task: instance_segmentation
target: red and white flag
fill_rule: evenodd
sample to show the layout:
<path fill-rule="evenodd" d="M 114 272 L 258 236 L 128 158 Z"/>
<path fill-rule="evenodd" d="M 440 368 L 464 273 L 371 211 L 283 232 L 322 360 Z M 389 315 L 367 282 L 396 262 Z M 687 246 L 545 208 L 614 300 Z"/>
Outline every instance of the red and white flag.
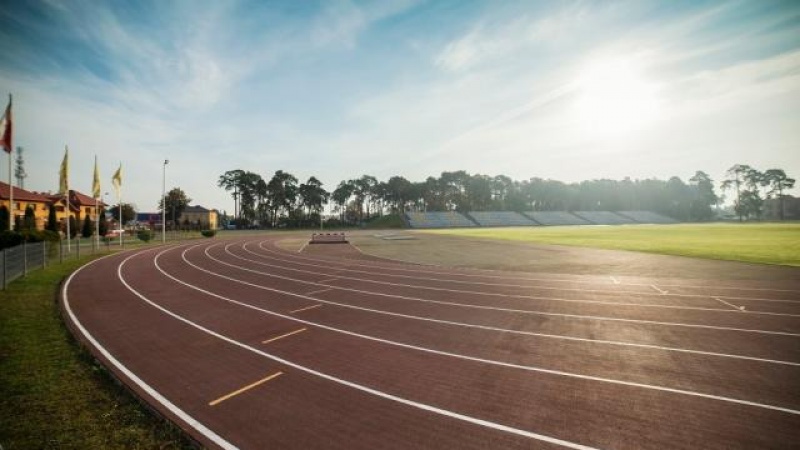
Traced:
<path fill-rule="evenodd" d="M 5 152 L 10 153 L 12 152 L 12 102 L 11 95 L 9 95 L 9 103 L 1 120 L 0 118 L 0 144 Z"/>

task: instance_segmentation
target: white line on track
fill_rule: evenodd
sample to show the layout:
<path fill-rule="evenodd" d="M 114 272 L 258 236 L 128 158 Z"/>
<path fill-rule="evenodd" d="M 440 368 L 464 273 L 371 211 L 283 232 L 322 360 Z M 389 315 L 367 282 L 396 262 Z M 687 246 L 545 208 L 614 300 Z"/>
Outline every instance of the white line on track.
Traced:
<path fill-rule="evenodd" d="M 439 278 L 382 273 L 377 273 L 369 271 L 343 268 L 334 268 L 328 265 L 306 263 L 295 261 L 299 259 L 320 262 L 323 261 L 289 255 L 266 249 L 259 243 L 259 248 L 273 255 L 285 256 L 292 259 L 285 259 L 275 256 L 262 255 L 247 249 L 245 244 L 242 249 L 258 257 L 299 265 L 333 270 L 379 276 L 419 280 L 472 285 L 537 289 L 553 291 L 568 291 L 607 294 L 618 294 L 623 293 L 628 295 L 655 296 L 659 297 L 669 293 L 652 285 L 635 285 L 639 286 L 646 286 L 657 291 L 658 293 L 641 291 L 623 292 L 611 290 L 572 288 L 564 288 L 545 286 L 485 282 L 458 280 L 450 278 Z M 720 296 L 728 299 L 753 301 L 797 304 L 798 300 L 756 298 L 727 296 Z M 673 293 L 669 296 L 685 298 L 693 298 L 707 300 L 711 297 L 707 294 L 693 294 Z M 359 280 L 361 279 L 336 275 L 338 278 Z M 403 271 L 419 273 L 419 270 L 415 271 L 407 269 Z M 445 274 L 447 275 L 468 276 L 459 274 Z M 435 272 L 424 271 L 428 274 Z M 323 275 L 333 275 L 327 273 Z"/>
<path fill-rule="evenodd" d="M 290 320 L 307 325 L 377 342 L 428 353 L 499 366 L 566 377 L 607 383 L 702 398 L 762 408 L 791 414 L 800 415 L 800 410 L 793 409 L 727 397 L 660 386 L 625 381 L 548 369 L 533 366 L 521 365 L 442 351 L 361 334 L 286 315 L 235 300 L 199 287 L 178 278 L 164 271 L 158 263 L 158 259 L 171 248 L 158 253 L 153 261 L 155 266 L 162 274 L 178 283 L 207 295 L 227 302 L 270 315 Z M 187 250 L 183 251 L 184 259 L 189 265 L 207 273 L 215 274 L 212 272 L 193 265 L 184 258 Z M 220 278 L 231 279 L 223 275 L 217 274 Z M 194 248 L 203 244 L 198 244 L 190 248 Z M 289 294 L 301 297 L 299 294 Z M 273 290 L 277 292 L 284 292 L 277 290 Z M 241 282 L 245 284 L 251 283 Z"/>
<path fill-rule="evenodd" d="M 209 259 L 231 267 L 265 276 L 340 290 L 393 298 L 460 307 L 508 312 L 514 313 L 575 318 L 581 319 L 615 321 L 673 326 L 679 326 L 769 334 L 796 336 L 800 337 L 800 334 L 778 331 L 747 329 L 682 323 L 619 318 L 603 316 L 593 316 L 506 308 L 435 300 L 349 288 L 338 286 L 332 286 L 236 266 L 213 257 L 208 253 L 209 249 L 222 244 L 216 244 L 206 248 L 205 253 Z M 635 306 L 684 310 L 694 310 L 714 312 L 729 314 L 735 312 L 728 309 L 689 307 L 627 303 L 598 302 L 589 300 L 558 299 L 517 295 L 468 291 L 376 281 L 351 277 L 341 277 L 339 278 L 376 284 L 405 287 L 424 290 L 432 290 L 462 294 L 473 294 L 489 296 L 527 299 L 560 301 L 574 303 L 584 303 L 601 304 L 607 306 Z M 260 265 L 296 272 L 312 274 L 317 274 L 311 270 L 295 269 L 276 265 L 250 259 L 232 253 L 228 249 L 232 244 L 228 244 L 225 248 L 226 253 L 238 259 Z M 797 315 L 758 311 L 750 311 L 754 315 L 782 316 L 797 317 Z"/>
<path fill-rule="evenodd" d="M 529 431 L 516 428 L 458 413 L 394 395 L 321 372 L 255 348 L 205 327 L 157 304 L 129 285 L 122 274 L 122 270 L 126 262 L 136 255 L 135 254 L 128 257 L 118 266 L 117 273 L 118 278 L 128 290 L 148 304 L 168 315 L 198 330 L 238 347 L 309 374 L 339 384 L 388 400 L 447 417 L 488 428 L 554 444 L 569 448 L 581 450 L 591 450 L 595 448 L 576 443 Z M 161 272 L 178 282 L 201 292 L 206 292 L 201 289 Z M 290 320 L 305 322 L 291 317 L 278 314 L 274 314 Z M 157 257 L 170 250 L 170 248 L 159 253 L 153 261 L 157 264 Z M 222 299 L 222 296 L 207 292 L 208 294 Z"/>
<path fill-rule="evenodd" d="M 661 295 L 665 295 L 668 294 L 668 291 L 660 289 L 656 285 L 652 284 L 650 286 L 655 290 L 661 294 Z"/>
<path fill-rule="evenodd" d="M 488 269 L 468 268 L 469 273 L 453 273 L 452 270 L 462 270 L 466 268 L 456 267 L 451 267 L 435 264 L 418 262 L 406 260 L 389 258 L 378 255 L 367 253 L 351 243 L 354 248 L 363 254 L 377 258 L 414 266 L 421 266 L 425 268 L 426 273 L 457 276 L 491 278 L 522 281 L 538 281 L 564 283 L 591 284 L 606 285 L 598 280 L 567 279 L 509 276 L 507 271 L 503 271 Z M 800 294 L 800 290 L 793 289 L 762 288 L 731 286 L 714 286 L 715 289 L 745 291 L 787 292 Z M 690 285 L 659 282 L 659 285 L 670 288 L 709 289 L 708 285 Z M 384 264 L 379 267 L 388 270 L 418 272 L 420 269 L 406 269 L 393 264 L 389 266 Z M 324 261 L 318 258 L 304 257 L 292 255 L 286 255 L 296 259 L 319 262 Z M 258 247 L 270 253 L 277 253 L 263 247 L 263 243 L 269 242 L 276 249 L 275 241 L 271 240 L 260 241 Z M 628 286 L 649 287 L 651 284 L 626 282 L 621 285 Z M 348 266 L 375 268 L 375 264 L 369 265 L 350 262 Z M 441 269 L 450 269 L 446 272 L 429 270 L 433 267 Z M 504 273 L 504 275 L 493 275 L 483 274 L 483 272 L 491 274 Z"/>
<path fill-rule="evenodd" d="M 591 339 L 559 335 L 554 335 L 529 331 L 514 330 L 489 326 L 464 323 L 398 313 L 362 307 L 309 297 L 299 294 L 251 283 L 221 274 L 199 267 L 188 260 L 184 250 L 182 257 L 185 263 L 198 270 L 230 281 L 260 289 L 300 298 L 306 300 L 310 300 L 356 310 L 385 315 L 446 325 L 478 329 L 490 331 L 530 336 L 591 343 L 650 349 L 737 359 L 793 366 L 800 366 L 800 363 L 747 356 L 661 346 L 649 344 L 640 344 L 617 341 Z M 205 255 L 209 258 L 222 264 L 241 270 L 272 276 L 265 273 L 244 268 L 217 260 L 208 254 L 206 249 Z"/>
<path fill-rule="evenodd" d="M 322 289 L 309 292 L 304 295 L 310 296 L 313 296 L 319 294 L 333 290 L 333 288 L 325 288 L 327 289 Z"/>
<path fill-rule="evenodd" d="M 715 297 L 715 299 L 722 303 L 731 307 L 738 311 L 745 311 L 745 307 L 743 306 L 737 306 L 719 298 Z"/>
<path fill-rule="evenodd" d="M 618 281 L 615 277 L 611 276 L 610 277 L 610 278 L 613 282 L 614 284 L 618 285 L 620 284 L 619 279 Z"/>
<path fill-rule="evenodd" d="M 69 275 L 62 289 L 63 304 L 70 319 L 82 335 L 105 357 L 107 361 L 152 398 L 188 425 L 214 443 L 227 450 L 237 450 L 236 446 L 226 440 L 171 402 L 155 389 L 135 374 L 116 358 L 104 347 L 95 338 L 83 325 L 76 316 L 71 308 L 68 295 L 68 289 L 74 277 L 87 267 L 112 255 L 108 255 L 85 264 Z"/>

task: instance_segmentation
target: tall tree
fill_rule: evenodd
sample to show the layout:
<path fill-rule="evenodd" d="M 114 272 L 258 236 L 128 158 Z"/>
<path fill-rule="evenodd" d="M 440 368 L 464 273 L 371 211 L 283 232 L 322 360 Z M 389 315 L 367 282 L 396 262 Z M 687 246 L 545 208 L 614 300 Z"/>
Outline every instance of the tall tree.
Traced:
<path fill-rule="evenodd" d="M 718 198 L 714 191 L 713 181 L 708 174 L 702 171 L 698 171 L 689 179 L 692 190 L 691 220 L 708 220 L 712 218 L 714 214 L 711 207 L 717 203 Z"/>
<path fill-rule="evenodd" d="M 93 223 L 89 215 L 87 214 L 83 222 L 82 231 L 81 230 L 82 237 L 87 238 L 91 237 L 94 233 L 94 228 Z"/>
<path fill-rule="evenodd" d="M 239 193 L 241 184 L 241 180 L 245 172 L 245 170 L 237 169 L 227 171 L 220 176 L 217 183 L 218 187 L 222 187 L 227 191 L 233 191 L 232 195 L 234 199 L 234 217 L 237 221 L 239 218 Z"/>
<path fill-rule="evenodd" d="M 328 202 L 330 195 L 322 186 L 323 184 L 316 177 L 312 176 L 307 180 L 307 182 L 300 185 L 298 190 L 303 208 L 310 213 L 315 213 L 320 215 L 324 204 Z"/>
<path fill-rule="evenodd" d="M 272 216 L 271 221 L 273 227 L 277 226 L 279 214 L 284 212 L 287 214 L 293 209 L 298 195 L 297 188 L 298 179 L 291 174 L 278 169 L 267 184 L 267 197 L 269 200 L 269 205 Z"/>
<path fill-rule="evenodd" d="M 346 207 L 356 188 L 352 180 L 343 180 L 331 194 L 331 198 L 336 206 L 336 208 L 340 213 L 340 220 L 344 223 L 346 219 Z"/>
<path fill-rule="evenodd" d="M 741 207 L 742 201 L 741 194 L 747 178 L 752 169 L 749 165 L 736 164 L 726 171 L 726 177 L 722 184 L 722 189 L 725 190 L 734 189 L 736 199 L 734 203 L 734 206 L 740 221 L 742 221 L 745 208 Z"/>
<path fill-rule="evenodd" d="M 120 206 L 122 209 L 122 223 L 123 225 L 135 219 L 136 215 L 135 208 L 133 204 L 127 203 L 123 203 L 120 205 L 115 205 L 110 208 L 109 211 L 115 220 L 120 220 Z"/>
<path fill-rule="evenodd" d="M 183 212 L 192 200 L 186 194 L 182 189 L 175 187 L 168 192 L 165 199 L 161 199 L 159 202 L 159 209 L 164 208 L 166 217 L 165 220 L 170 220 L 176 228 L 181 216 Z"/>
<path fill-rule="evenodd" d="M 28 205 L 25 210 L 24 214 L 23 227 L 26 231 L 27 230 L 31 231 L 36 229 L 36 223 L 35 212 L 32 205 Z"/>
<path fill-rule="evenodd" d="M 48 215 L 46 230 L 57 232 L 59 231 L 57 218 L 56 213 L 56 205 L 52 204 L 49 208 Z"/>
<path fill-rule="evenodd" d="M 788 177 L 783 169 L 770 169 L 763 172 L 762 184 L 769 187 L 769 191 L 767 193 L 768 197 L 775 196 L 777 197 L 779 208 L 779 216 L 780 220 L 784 220 L 784 190 L 793 188 L 796 180 Z"/>

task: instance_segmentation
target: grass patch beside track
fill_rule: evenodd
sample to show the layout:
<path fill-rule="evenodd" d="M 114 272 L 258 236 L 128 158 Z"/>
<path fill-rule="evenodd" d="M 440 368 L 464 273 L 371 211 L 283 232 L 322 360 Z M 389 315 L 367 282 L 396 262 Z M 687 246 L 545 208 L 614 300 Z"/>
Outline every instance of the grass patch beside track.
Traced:
<path fill-rule="evenodd" d="M 84 257 L 33 272 L 26 277 L 10 284 L 7 291 L 0 293 L 0 445 L 5 449 L 39 448 L 88 448 L 121 449 L 146 448 L 173 449 L 194 448 L 180 431 L 153 416 L 130 394 L 120 386 L 76 343 L 62 321 L 56 298 L 61 279 L 94 257 Z"/>
<path fill-rule="evenodd" d="M 652 253 L 793 266 L 800 266 L 800 223 L 714 223 L 706 224 L 589 226 L 488 228 L 432 230 L 425 230 L 428 233 L 516 241 L 638 251 Z"/>

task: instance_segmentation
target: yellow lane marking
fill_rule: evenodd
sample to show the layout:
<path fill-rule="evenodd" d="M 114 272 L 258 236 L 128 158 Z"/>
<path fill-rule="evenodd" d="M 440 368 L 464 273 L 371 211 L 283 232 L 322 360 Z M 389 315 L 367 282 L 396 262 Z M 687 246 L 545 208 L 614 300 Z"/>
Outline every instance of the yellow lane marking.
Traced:
<path fill-rule="evenodd" d="M 263 344 L 265 344 L 296 334 L 300 333 L 307 330 L 305 327 L 300 329 L 281 335 L 262 341 Z"/>
<path fill-rule="evenodd" d="M 308 310 L 322 306 L 322 304 L 318 304 L 314 305 L 302 308 L 296 310 L 290 311 L 290 314 L 294 314 L 295 313 L 304 311 Z"/>
<path fill-rule="evenodd" d="M 219 398 L 208 403 L 209 406 L 215 406 L 220 403 L 233 397 L 257 386 L 273 379 L 283 374 L 284 373 L 279 371 L 267 377 L 237 390 Z"/>

